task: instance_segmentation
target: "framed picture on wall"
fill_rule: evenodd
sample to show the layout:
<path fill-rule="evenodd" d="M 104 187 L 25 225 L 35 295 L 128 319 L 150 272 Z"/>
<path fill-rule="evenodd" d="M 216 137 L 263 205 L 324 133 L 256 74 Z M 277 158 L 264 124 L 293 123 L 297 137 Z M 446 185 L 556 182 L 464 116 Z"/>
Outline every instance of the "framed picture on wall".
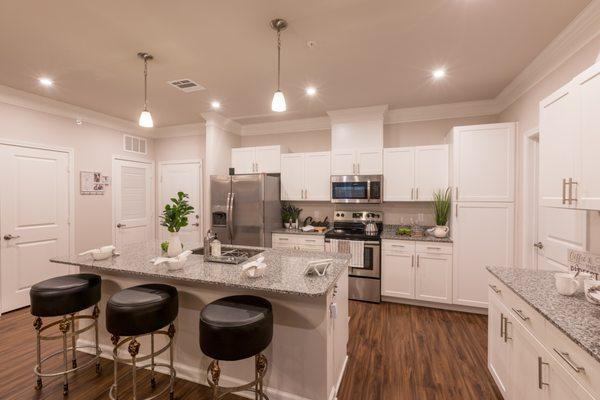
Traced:
<path fill-rule="evenodd" d="M 80 193 L 83 195 L 103 195 L 104 193 L 105 183 L 100 172 L 80 171 Z"/>

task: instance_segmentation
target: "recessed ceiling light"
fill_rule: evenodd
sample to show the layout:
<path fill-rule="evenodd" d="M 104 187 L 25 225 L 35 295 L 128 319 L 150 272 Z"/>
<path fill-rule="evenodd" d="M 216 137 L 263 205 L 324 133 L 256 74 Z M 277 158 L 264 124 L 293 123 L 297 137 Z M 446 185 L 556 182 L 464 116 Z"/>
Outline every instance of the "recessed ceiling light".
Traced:
<path fill-rule="evenodd" d="M 39 83 L 43 85 L 48 87 L 53 85 L 53 81 L 50 78 L 44 77 L 38 79 Z"/>
<path fill-rule="evenodd" d="M 434 79 L 441 79 L 445 77 L 446 75 L 446 70 L 442 68 L 440 68 L 433 71 L 432 75 Z"/>
<path fill-rule="evenodd" d="M 214 109 L 220 109 L 221 105 L 220 102 L 215 100 L 211 102 L 211 107 Z"/>
<path fill-rule="evenodd" d="M 305 90 L 306 94 L 310 96 L 312 96 L 316 95 L 317 91 L 318 90 L 314 87 L 307 87 Z"/>

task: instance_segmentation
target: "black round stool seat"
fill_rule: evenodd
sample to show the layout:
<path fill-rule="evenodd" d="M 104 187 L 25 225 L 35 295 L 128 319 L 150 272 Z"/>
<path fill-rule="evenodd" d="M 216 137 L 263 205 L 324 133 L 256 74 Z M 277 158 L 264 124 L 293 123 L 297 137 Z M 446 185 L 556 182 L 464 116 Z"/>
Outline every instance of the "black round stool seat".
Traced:
<path fill-rule="evenodd" d="M 216 360 L 233 361 L 248 358 L 259 354 L 270 344 L 273 334 L 273 316 L 271 303 L 265 299 L 254 296 L 241 295 L 227 297 L 217 300 L 205 306 L 200 315 L 200 346 L 203 353 Z"/>
<path fill-rule="evenodd" d="M 98 303 L 101 297 L 101 277 L 94 274 L 72 274 L 53 278 L 37 283 L 30 288 L 31 314 L 37 317 L 48 317 L 61 316 L 74 313 L 81 311 Z"/>
<path fill-rule="evenodd" d="M 106 327 L 111 334 L 119 336 L 135 336 L 154 332 L 174 321 L 178 313 L 178 293 L 175 287 L 162 284 L 145 284 L 124 289 L 116 293 L 109 298 L 106 309 Z"/>

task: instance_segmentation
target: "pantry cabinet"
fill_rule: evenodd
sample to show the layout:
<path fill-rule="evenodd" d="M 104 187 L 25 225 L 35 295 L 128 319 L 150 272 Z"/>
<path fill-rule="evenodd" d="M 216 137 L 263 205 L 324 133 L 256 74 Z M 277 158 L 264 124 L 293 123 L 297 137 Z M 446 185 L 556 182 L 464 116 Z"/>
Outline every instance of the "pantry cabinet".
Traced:
<path fill-rule="evenodd" d="M 233 148 L 231 151 L 231 167 L 235 169 L 235 174 L 268 173 L 280 173 L 280 159 L 282 150 L 280 145 L 276 145 L 274 146 L 248 147 L 242 148 Z"/>
<path fill-rule="evenodd" d="M 435 146 L 426 146 L 384 149 L 384 201 L 432 201 L 434 192 L 448 187 L 448 145 L 437 145 Z"/>
<path fill-rule="evenodd" d="M 292 201 L 329 201 L 331 197 L 330 192 L 330 152 L 317 152 L 315 153 L 291 153 L 281 155 L 281 200 Z"/>
<path fill-rule="evenodd" d="M 383 160 L 381 148 L 365 149 L 343 149 L 333 150 L 331 154 L 331 175 L 381 175 L 383 172 Z"/>

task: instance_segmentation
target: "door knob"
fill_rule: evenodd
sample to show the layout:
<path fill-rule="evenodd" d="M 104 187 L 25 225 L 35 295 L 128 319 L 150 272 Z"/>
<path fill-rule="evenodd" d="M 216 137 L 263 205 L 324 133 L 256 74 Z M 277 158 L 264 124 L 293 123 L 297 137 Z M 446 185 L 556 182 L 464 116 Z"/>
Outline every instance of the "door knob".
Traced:
<path fill-rule="evenodd" d="M 4 240 L 8 240 L 17 239 L 21 237 L 18 235 L 14 235 L 8 234 L 3 236 Z"/>
<path fill-rule="evenodd" d="M 544 246 L 542 242 L 536 242 L 538 243 L 534 243 L 534 247 L 535 247 L 541 250 L 542 248 L 543 250 Z"/>
<path fill-rule="evenodd" d="M 125 226 L 127 225 L 119 223 L 115 226 L 117 226 L 117 228 L 127 227 Z"/>
<path fill-rule="evenodd" d="M 201 225 L 198 223 L 195 223 L 191 225 L 198 227 Z"/>

